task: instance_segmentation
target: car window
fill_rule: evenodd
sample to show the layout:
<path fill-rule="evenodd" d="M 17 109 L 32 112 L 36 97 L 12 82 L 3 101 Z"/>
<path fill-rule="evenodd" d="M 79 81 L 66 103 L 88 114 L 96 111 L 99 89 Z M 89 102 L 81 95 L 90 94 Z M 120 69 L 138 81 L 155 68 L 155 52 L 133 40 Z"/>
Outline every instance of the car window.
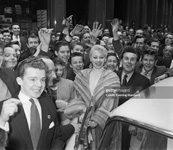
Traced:
<path fill-rule="evenodd" d="M 164 150 L 173 149 L 173 139 L 171 139 L 158 133 L 132 125 L 123 123 L 118 121 L 110 121 L 112 122 L 108 124 L 103 133 L 102 138 L 100 144 L 99 150 Z"/>

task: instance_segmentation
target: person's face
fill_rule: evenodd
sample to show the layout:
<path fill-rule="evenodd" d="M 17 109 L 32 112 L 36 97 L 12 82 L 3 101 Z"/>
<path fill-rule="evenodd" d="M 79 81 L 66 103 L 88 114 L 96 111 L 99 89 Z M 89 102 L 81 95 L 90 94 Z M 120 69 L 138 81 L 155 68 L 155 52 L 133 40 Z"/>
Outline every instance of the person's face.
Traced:
<path fill-rule="evenodd" d="M 109 56 L 107 59 L 107 69 L 109 69 L 113 71 L 115 71 L 117 68 L 118 64 L 117 60 L 115 56 Z"/>
<path fill-rule="evenodd" d="M 158 51 L 159 49 L 159 42 L 151 42 L 151 46 L 150 46 L 154 51 Z"/>
<path fill-rule="evenodd" d="M 71 61 L 71 65 L 74 72 L 77 73 L 83 69 L 84 65 L 83 60 L 81 56 L 76 56 L 72 58 Z"/>
<path fill-rule="evenodd" d="M 145 43 L 144 42 L 144 38 L 137 38 L 135 44 L 137 49 L 138 47 L 141 51 L 143 48 Z"/>
<path fill-rule="evenodd" d="M 84 43 L 90 43 L 90 34 L 89 33 L 85 33 L 82 38 L 81 42 Z"/>
<path fill-rule="evenodd" d="M 70 57 L 70 50 L 68 46 L 61 46 L 59 49 L 58 54 L 57 52 L 58 57 L 66 63 L 68 63 L 68 61 Z"/>
<path fill-rule="evenodd" d="M 80 40 L 79 36 L 73 36 L 72 39 L 72 43 L 76 43 L 81 41 Z"/>
<path fill-rule="evenodd" d="M 59 78 L 62 77 L 62 76 L 64 72 L 64 66 L 63 66 L 59 64 L 57 65 L 55 65 L 56 74 Z"/>
<path fill-rule="evenodd" d="M 102 39 L 105 43 L 106 45 L 109 38 L 110 37 L 104 36 L 103 36 Z"/>
<path fill-rule="evenodd" d="M 83 31 L 84 29 L 84 33 L 89 33 L 90 32 L 90 28 L 88 26 L 84 26 L 84 27 Z"/>
<path fill-rule="evenodd" d="M 134 71 L 137 61 L 137 55 L 133 53 L 129 52 L 125 52 L 127 53 L 124 53 L 122 61 L 123 69 L 125 73 L 130 73 Z"/>
<path fill-rule="evenodd" d="M 52 35 L 51 38 L 51 39 L 53 43 L 56 39 L 55 35 Z"/>
<path fill-rule="evenodd" d="M 14 49 L 10 47 L 6 47 L 5 49 L 4 47 L 3 60 L 3 65 L 5 68 L 9 68 L 14 69 L 17 64 L 17 55 Z"/>
<path fill-rule="evenodd" d="M 0 48 L 0 68 L 1 66 L 1 65 L 3 61 L 3 50 L 4 49 Z"/>
<path fill-rule="evenodd" d="M 73 49 L 73 52 L 78 52 L 82 54 L 84 54 L 84 50 L 83 46 L 79 45 L 75 45 Z"/>
<path fill-rule="evenodd" d="M 105 35 L 109 35 L 110 34 L 108 29 L 105 29 L 104 32 Z"/>
<path fill-rule="evenodd" d="M 4 32 L 3 34 L 3 38 L 5 43 L 9 43 L 11 40 L 11 34 L 8 32 Z"/>
<path fill-rule="evenodd" d="M 138 36 L 142 37 L 143 35 L 143 31 L 141 30 L 137 30 L 136 32 L 136 36 Z"/>
<path fill-rule="evenodd" d="M 17 80 L 18 83 L 21 87 L 21 92 L 29 97 L 33 98 L 37 98 L 40 97 L 40 96 L 45 88 L 46 74 L 45 70 L 41 70 L 37 68 L 33 68 L 29 67 L 25 69 L 25 72 L 23 77 L 18 77 Z"/>
<path fill-rule="evenodd" d="M 45 60 L 47 61 L 45 62 L 48 68 L 47 77 L 47 83 L 49 87 L 54 86 L 58 81 L 57 82 L 57 77 L 55 69 L 55 65 L 54 65 L 53 61 L 49 60 Z"/>
<path fill-rule="evenodd" d="M 27 43 L 28 47 L 29 48 L 37 48 L 37 47 L 39 44 L 38 38 L 29 38 L 28 41 L 28 45 Z"/>
<path fill-rule="evenodd" d="M 156 63 L 155 58 L 155 56 L 151 55 L 144 55 L 143 60 L 142 58 L 142 62 L 144 69 L 144 70 L 149 71 L 151 71 L 154 67 Z"/>
<path fill-rule="evenodd" d="M 107 42 L 107 44 L 108 52 L 110 50 L 114 50 L 113 43 L 112 42 L 112 38 L 109 38 Z"/>
<path fill-rule="evenodd" d="M 4 39 L 2 34 L 0 32 L 0 42 L 4 42 Z"/>
<path fill-rule="evenodd" d="M 173 35 L 169 34 L 168 33 L 165 39 L 165 44 L 168 45 L 173 43 Z"/>
<path fill-rule="evenodd" d="M 91 61 L 93 65 L 93 68 L 97 69 L 101 69 L 104 65 L 106 61 L 106 58 L 103 54 L 96 50 L 95 49 L 92 53 L 91 57 L 90 58 Z"/>
<path fill-rule="evenodd" d="M 122 36 L 125 37 L 127 36 L 127 33 L 126 32 L 122 32 Z"/>
<path fill-rule="evenodd" d="M 134 35 L 134 30 L 133 29 L 129 29 L 129 35 Z"/>
<path fill-rule="evenodd" d="M 173 51 L 173 47 L 171 46 L 166 46 L 163 50 L 164 57 L 167 58 L 172 58 Z"/>
<path fill-rule="evenodd" d="M 12 31 L 14 35 L 18 36 L 20 33 L 20 29 L 19 25 L 13 25 L 12 27 Z"/>
<path fill-rule="evenodd" d="M 21 53 L 20 52 L 21 49 L 19 45 L 15 44 L 13 44 L 12 47 L 15 51 L 17 55 L 17 58 L 19 58 Z"/>

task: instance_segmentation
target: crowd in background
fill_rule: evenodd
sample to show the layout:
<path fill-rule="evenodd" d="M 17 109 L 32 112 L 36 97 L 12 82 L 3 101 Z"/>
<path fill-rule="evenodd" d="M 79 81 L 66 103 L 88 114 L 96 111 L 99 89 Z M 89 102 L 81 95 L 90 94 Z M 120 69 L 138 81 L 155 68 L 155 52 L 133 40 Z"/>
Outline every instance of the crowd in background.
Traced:
<path fill-rule="evenodd" d="M 62 24 L 63 30 L 55 32 L 53 29 L 49 29 L 43 28 L 33 32 L 26 38 L 20 36 L 20 25 L 14 22 L 11 27 L 7 26 L 4 26 L 0 35 L 0 66 L 1 70 L 9 68 L 14 73 L 18 72 L 18 66 L 30 58 L 33 57 L 43 60 L 47 67 L 47 76 L 45 91 L 50 97 L 56 107 L 59 120 L 63 126 L 70 124 L 72 122 L 76 132 L 78 132 L 86 111 L 88 107 L 93 106 L 89 115 L 89 120 L 87 123 L 87 142 L 86 146 L 90 149 L 95 150 L 98 146 L 102 131 L 111 111 L 128 100 L 130 97 L 106 97 L 105 92 L 107 88 L 112 88 L 131 87 L 130 94 L 134 94 L 141 91 L 153 84 L 173 75 L 173 34 L 166 29 L 163 31 L 159 29 L 155 30 L 152 29 L 148 26 L 144 26 L 144 28 L 135 30 L 129 26 L 123 27 L 119 19 L 112 20 L 111 25 L 111 31 L 107 28 L 103 29 L 101 24 L 98 22 L 93 22 L 93 26 L 81 25 L 79 24 L 73 25 L 73 16 L 69 16 L 68 18 L 64 18 Z M 12 93 L 5 84 L 5 80 L 0 76 L 0 102 L 13 97 L 16 92 Z M 124 149 L 128 149 L 130 145 L 124 144 L 123 143 Z M 12 140 L 10 135 L 8 140 Z M 123 132 L 129 129 L 125 128 Z"/>

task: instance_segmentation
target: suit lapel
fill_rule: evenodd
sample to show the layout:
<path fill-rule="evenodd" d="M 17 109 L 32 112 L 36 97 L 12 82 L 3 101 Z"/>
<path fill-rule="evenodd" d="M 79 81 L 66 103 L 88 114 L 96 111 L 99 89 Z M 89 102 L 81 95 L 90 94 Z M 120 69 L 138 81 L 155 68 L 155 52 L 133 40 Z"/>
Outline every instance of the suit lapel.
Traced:
<path fill-rule="evenodd" d="M 31 136 L 30 138 L 30 133 L 28 125 L 24 111 L 22 106 L 19 106 L 18 109 L 18 114 L 13 118 L 14 120 L 14 122 L 19 131 L 23 138 L 25 142 L 28 146 L 29 149 L 33 149 L 32 145 Z"/>
<path fill-rule="evenodd" d="M 52 120 L 51 116 L 52 117 L 49 110 L 48 106 L 49 105 L 45 102 L 51 99 L 47 99 L 41 96 L 39 99 L 40 105 L 41 105 L 42 113 L 42 129 L 39 142 L 38 147 L 40 147 L 45 140 L 44 140 L 46 136 L 49 129 L 49 126 Z"/>

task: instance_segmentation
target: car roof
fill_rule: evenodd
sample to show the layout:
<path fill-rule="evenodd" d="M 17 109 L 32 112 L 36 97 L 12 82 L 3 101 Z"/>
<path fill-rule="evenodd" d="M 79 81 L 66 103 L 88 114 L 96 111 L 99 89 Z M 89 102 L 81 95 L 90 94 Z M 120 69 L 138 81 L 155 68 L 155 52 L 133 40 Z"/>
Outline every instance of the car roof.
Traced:
<path fill-rule="evenodd" d="M 147 124 L 157 128 L 159 128 L 163 130 L 169 134 L 173 135 L 173 77 L 171 77 L 157 83 L 145 90 L 140 93 L 139 93 L 138 97 L 134 97 L 129 100 L 122 105 L 113 110 L 110 114 L 110 118 L 115 116 L 127 118 L 131 120 L 137 121 L 141 123 Z"/>

